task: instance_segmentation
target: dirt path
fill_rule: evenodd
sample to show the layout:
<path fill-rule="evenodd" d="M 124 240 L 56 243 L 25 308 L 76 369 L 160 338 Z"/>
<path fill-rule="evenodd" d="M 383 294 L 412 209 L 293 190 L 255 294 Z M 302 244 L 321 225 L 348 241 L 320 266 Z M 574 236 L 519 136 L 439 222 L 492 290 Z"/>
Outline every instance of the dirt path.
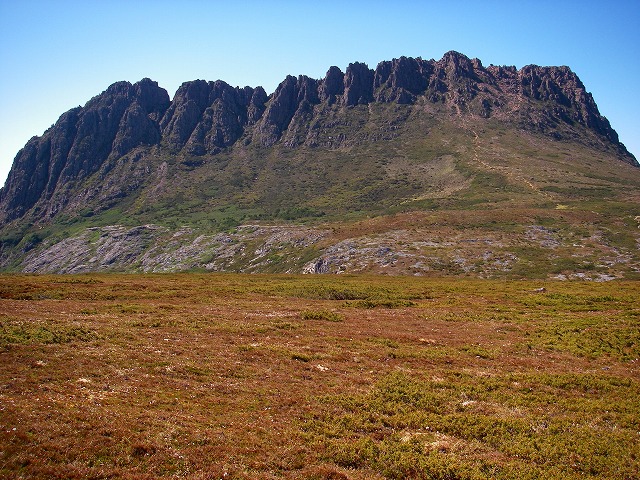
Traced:
<path fill-rule="evenodd" d="M 483 146 L 481 137 L 469 124 L 468 118 L 473 115 L 468 109 L 467 114 L 463 116 L 460 106 L 456 104 L 456 114 L 463 128 L 473 134 L 474 138 L 473 155 L 473 159 L 474 163 L 478 164 L 488 171 L 497 173 L 506 177 L 511 183 L 518 184 L 524 184 L 527 188 L 548 199 L 552 200 L 553 196 L 539 188 L 539 187 L 510 168 L 502 168 L 491 164 L 484 160 L 480 154 L 481 149 L 489 150 L 489 147 Z M 514 111 L 519 109 L 522 103 L 522 98 L 518 95 L 517 103 L 514 107 Z"/>

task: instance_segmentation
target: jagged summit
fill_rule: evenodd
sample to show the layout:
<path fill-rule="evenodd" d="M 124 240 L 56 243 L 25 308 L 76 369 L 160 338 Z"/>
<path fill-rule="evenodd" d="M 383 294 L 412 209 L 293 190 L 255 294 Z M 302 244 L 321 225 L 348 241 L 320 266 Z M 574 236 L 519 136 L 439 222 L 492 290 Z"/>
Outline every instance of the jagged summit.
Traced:
<path fill-rule="evenodd" d="M 293 136 L 290 127 L 300 128 L 301 119 L 315 115 L 313 109 L 321 105 L 351 107 L 375 102 L 413 104 L 420 96 L 433 103 L 443 103 L 466 115 L 501 118 L 516 122 L 523 128 L 563 136 L 556 128 L 559 124 L 584 126 L 594 133 L 610 148 L 616 148 L 621 159 L 634 164 L 638 163 L 625 149 L 607 120 L 601 116 L 593 99 L 575 73 L 567 67 L 542 67 L 531 65 L 522 68 L 493 66 L 484 69 L 479 59 L 471 59 L 455 51 L 449 51 L 438 61 L 404 57 L 382 62 L 373 71 L 365 64 L 356 62 L 349 65 L 344 73 L 333 65 L 323 79 L 287 76 L 269 97 L 262 87 L 233 87 L 222 81 L 196 80 L 182 83 L 171 102 L 166 91 L 148 77 L 133 85 L 128 82 L 116 82 L 86 104 L 63 114 L 55 125 L 42 136 L 32 138 L 16 157 L 14 166 L 0 195 L 3 217 L 7 219 L 19 218 L 40 200 L 50 198 L 60 182 L 82 179 L 96 172 L 106 160 L 119 158 L 141 145 L 164 145 L 172 152 L 184 152 L 193 155 L 214 154 L 232 145 L 245 134 L 266 147 L 283 140 L 290 146 L 315 144 L 312 130 Z M 57 206 L 50 206 L 48 214 L 55 214 Z M 531 101 L 545 102 L 532 106 Z"/>
<path fill-rule="evenodd" d="M 101 94 L 93 98 L 83 107 L 77 107 L 63 114 L 53 127 L 46 131 L 42 137 L 33 137 L 17 155 L 4 187 L 0 192 L 0 206 L 8 219 L 20 217 L 37 202 L 51 198 L 59 185 L 85 178 L 98 170 L 106 160 L 118 158 L 141 144 L 156 145 L 161 139 L 161 132 L 158 123 L 170 104 L 168 93 L 148 78 L 136 83 L 116 82 Z M 48 214 L 55 214 L 59 206 L 51 204 Z"/>
<path fill-rule="evenodd" d="M 115 160 L 141 146 L 163 145 L 170 152 L 197 156 L 216 153 L 233 145 L 242 137 L 267 147 L 283 142 L 291 148 L 301 144 L 318 146 L 317 132 L 307 127 L 327 107 L 352 107 L 376 102 L 383 103 L 414 104 L 420 97 L 433 104 L 443 104 L 462 115 L 473 115 L 516 122 L 520 128 L 547 133 L 559 138 L 576 134 L 567 128 L 577 124 L 591 131 L 602 148 L 615 149 L 622 160 L 637 165 L 637 161 L 628 153 L 580 80 L 568 67 L 542 67 L 530 65 L 523 68 L 491 66 L 485 69 L 479 59 L 471 59 L 455 51 L 449 51 L 438 61 L 406 57 L 380 62 L 375 70 L 360 62 L 350 64 L 344 73 L 336 66 L 331 66 L 323 79 L 318 80 L 303 76 L 287 76 L 269 97 L 262 87 L 233 87 L 222 81 L 196 80 L 182 83 L 171 102 L 166 91 L 148 77 L 137 83 L 117 82 L 85 105 L 66 112 L 44 136 L 32 138 L 18 154 L 4 188 L 0 192 L 0 219 L 11 220 L 22 216 L 39 202 L 46 202 L 61 185 L 82 180 L 99 170 L 108 159 Z M 49 216 L 55 215 L 63 205 L 56 202 L 37 209 Z"/>

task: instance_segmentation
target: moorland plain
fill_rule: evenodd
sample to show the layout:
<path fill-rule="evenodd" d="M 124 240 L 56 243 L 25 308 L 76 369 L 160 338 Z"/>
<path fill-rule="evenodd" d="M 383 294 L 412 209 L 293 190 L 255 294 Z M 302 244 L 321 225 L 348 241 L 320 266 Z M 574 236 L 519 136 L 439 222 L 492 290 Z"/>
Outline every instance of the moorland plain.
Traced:
<path fill-rule="evenodd" d="M 214 274 L 138 275 L 94 274 L 78 276 L 0 276 L 0 478 L 217 478 L 260 479 L 285 478 L 337 479 L 636 478 L 640 475 L 640 340 L 638 282 L 499 281 L 368 276 L 285 276 Z"/>

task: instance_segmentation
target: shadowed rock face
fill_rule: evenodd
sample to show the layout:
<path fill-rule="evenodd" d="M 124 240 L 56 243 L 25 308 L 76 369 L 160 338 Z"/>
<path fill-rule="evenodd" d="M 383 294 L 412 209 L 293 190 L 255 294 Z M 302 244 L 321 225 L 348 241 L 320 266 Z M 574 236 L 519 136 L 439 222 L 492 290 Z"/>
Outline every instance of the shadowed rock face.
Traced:
<path fill-rule="evenodd" d="M 77 107 L 63 114 L 56 124 L 39 137 L 33 137 L 17 155 L 5 186 L 0 193 L 1 214 L 7 219 L 19 218 L 39 201 L 49 199 L 59 186 L 83 179 L 96 172 L 109 157 L 119 158 L 135 147 L 143 144 L 152 145 L 158 143 L 161 137 L 158 121 L 170 104 L 168 93 L 148 78 L 133 85 L 127 82 L 119 82 L 109 87 L 106 91 L 90 100 L 84 107 Z"/>
<path fill-rule="evenodd" d="M 258 134 L 263 145 L 270 146 L 274 144 L 278 141 L 282 134 L 288 127 L 298 110 L 303 110 L 313 104 L 319 104 L 318 91 L 318 81 L 302 76 L 296 78 L 292 76 L 288 76 L 279 86 L 271 97 L 258 128 Z"/>
<path fill-rule="evenodd" d="M 448 52 L 438 61 L 404 57 L 382 62 L 373 70 L 363 63 L 351 63 L 344 73 L 335 66 L 329 69 L 324 79 L 317 80 L 304 76 L 287 76 L 270 97 L 261 87 L 232 87 L 222 81 L 210 82 L 199 80 L 183 83 L 171 102 L 166 91 L 147 78 L 135 84 L 118 82 L 86 104 L 64 113 L 56 123 L 40 137 L 33 137 L 17 155 L 5 186 L 0 192 L 0 223 L 22 217 L 33 208 L 47 216 L 54 216 L 64 205 L 66 195 L 59 195 L 58 204 L 46 204 L 55 193 L 68 188 L 97 172 L 108 162 L 117 162 L 135 149 L 146 146 L 159 146 L 171 154 L 198 156 L 215 154 L 241 140 L 269 147 L 281 142 L 291 148 L 301 145 L 316 146 L 309 130 L 321 122 L 328 109 L 352 108 L 374 102 L 412 104 L 419 100 L 448 106 L 453 114 L 463 117 L 469 115 L 515 122 L 521 128 L 558 137 L 558 124 L 590 131 L 616 152 L 621 159 L 634 165 L 639 164 L 619 141 L 617 134 L 599 111 L 593 99 L 577 76 L 567 67 L 526 66 L 518 71 L 515 67 L 483 66 L 479 60 L 469 58 L 456 52 Z"/>
<path fill-rule="evenodd" d="M 341 97 L 344 93 L 344 74 L 337 66 L 331 66 L 324 79 L 319 83 L 319 97 L 321 101 L 326 101 L 330 104 L 336 103 L 336 97 Z"/>
<path fill-rule="evenodd" d="M 222 81 L 210 82 L 199 80 L 185 83 L 178 89 L 172 102 L 160 123 L 162 137 L 174 152 L 184 148 L 189 154 L 200 155 L 215 152 L 234 143 L 242 134 L 247 124 L 254 123 L 262 114 L 267 97 L 261 86 L 256 89 L 248 87 L 242 89 L 232 87 Z"/>
<path fill-rule="evenodd" d="M 410 103 L 415 100 L 416 96 L 425 92 L 429 85 L 429 80 L 433 74 L 434 70 L 434 65 L 430 62 L 419 59 L 403 57 L 399 59 L 395 59 L 391 61 L 381 62 L 376 69 L 374 77 L 374 89 L 376 92 L 375 101 L 384 102 Z"/>
<path fill-rule="evenodd" d="M 344 90 L 343 103 L 348 106 L 352 106 L 360 104 L 366 104 L 373 101 L 373 86 L 374 72 L 368 68 L 365 64 L 357 62 L 349 65 L 344 76 Z"/>

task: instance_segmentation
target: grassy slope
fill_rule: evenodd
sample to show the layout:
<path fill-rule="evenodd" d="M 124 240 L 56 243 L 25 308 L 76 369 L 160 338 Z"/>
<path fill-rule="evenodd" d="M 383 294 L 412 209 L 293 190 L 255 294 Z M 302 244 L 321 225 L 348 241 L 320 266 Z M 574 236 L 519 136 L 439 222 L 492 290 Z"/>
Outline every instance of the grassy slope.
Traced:
<path fill-rule="evenodd" d="M 292 148 L 279 144 L 269 150 L 241 140 L 232 149 L 211 157 L 184 158 L 157 149 L 135 161 L 121 161 L 109 172 L 125 192 L 127 182 L 143 186 L 120 198 L 115 206 L 102 212 L 99 200 L 58 218 L 54 224 L 27 228 L 24 233 L 6 232 L 3 238 L 23 248 L 32 241 L 63 239 L 81 233 L 87 226 L 158 224 L 174 230 L 188 224 L 201 232 L 217 232 L 245 223 L 303 223 L 343 231 L 350 230 L 356 237 L 376 228 L 377 218 L 399 230 L 424 227 L 432 234 L 443 238 L 452 235 L 450 227 L 493 238 L 506 235 L 508 246 L 502 254 L 516 255 L 521 260 L 513 272 L 515 277 L 577 272 L 584 266 L 596 265 L 612 251 L 631 258 L 619 272 L 609 272 L 611 265 L 601 269 L 603 274 L 621 273 L 632 279 L 639 260 L 637 253 L 640 180 L 639 170 L 609 155 L 570 141 L 558 141 L 517 130 L 514 126 L 495 120 L 468 117 L 460 118 L 443 111 L 443 107 L 420 103 L 412 107 L 392 104 L 375 104 L 347 109 L 328 110 L 322 123 L 312 129 L 317 146 Z M 530 225 L 543 225 L 562 236 L 564 250 L 549 252 L 524 243 L 519 239 Z M 102 176 L 99 172 L 82 187 L 89 191 L 102 185 Z M 586 250 L 584 243 L 603 238 L 599 245 Z"/>
<path fill-rule="evenodd" d="M 636 478 L 640 473 L 638 434 L 640 379 L 639 373 L 638 283 L 452 281 L 399 277 L 326 277 L 207 275 L 156 275 L 18 276 L 0 278 L 0 476 L 7 478 L 176 478 L 299 478 L 332 479 L 412 478 L 467 479 L 502 478 Z"/>

